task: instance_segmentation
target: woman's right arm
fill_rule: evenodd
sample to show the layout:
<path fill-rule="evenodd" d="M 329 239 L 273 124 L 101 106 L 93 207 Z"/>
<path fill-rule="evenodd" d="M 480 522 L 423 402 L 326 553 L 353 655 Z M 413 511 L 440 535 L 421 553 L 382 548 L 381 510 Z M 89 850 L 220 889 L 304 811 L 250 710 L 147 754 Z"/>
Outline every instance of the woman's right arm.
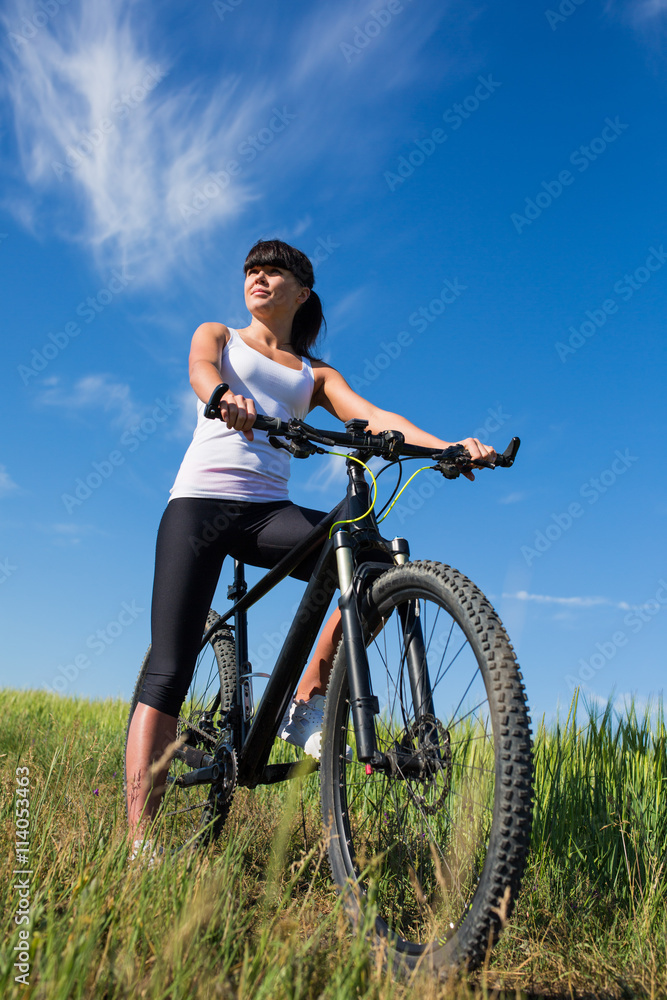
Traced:
<path fill-rule="evenodd" d="M 224 324 L 213 322 L 207 322 L 200 325 L 193 335 L 189 359 L 189 368 L 190 384 L 197 395 L 204 403 L 208 401 L 214 389 L 223 381 L 220 370 L 222 354 L 229 338 L 228 328 Z M 253 438 L 252 426 L 256 418 L 255 402 L 228 390 L 221 399 L 220 406 L 221 417 L 228 427 L 241 431 L 250 442 Z"/>

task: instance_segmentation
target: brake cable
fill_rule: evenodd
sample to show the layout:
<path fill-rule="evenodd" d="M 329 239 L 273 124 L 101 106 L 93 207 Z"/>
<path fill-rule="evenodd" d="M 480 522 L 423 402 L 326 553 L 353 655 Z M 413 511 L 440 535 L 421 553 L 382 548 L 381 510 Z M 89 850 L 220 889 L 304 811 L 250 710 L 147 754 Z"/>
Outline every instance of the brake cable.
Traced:
<path fill-rule="evenodd" d="M 377 519 L 379 523 L 387 517 L 396 503 L 415 477 L 421 472 L 428 469 L 432 469 L 435 467 L 431 465 L 422 467 L 415 472 L 408 480 L 392 502 L 384 514 Z"/>
<path fill-rule="evenodd" d="M 346 519 L 334 522 L 328 534 L 331 539 L 335 526 L 361 520 L 373 510 L 377 499 L 377 484 L 376 477 L 365 462 L 349 454 L 330 451 L 324 453 L 352 460 L 363 466 L 370 476 L 373 483 L 373 497 L 368 510 L 354 518 Z M 387 517 L 403 493 L 418 474 L 429 469 L 434 469 L 433 465 L 421 467 L 412 475 L 394 498 L 383 507 L 377 520 L 378 524 Z M 394 490 L 394 494 L 398 487 L 402 473 L 402 461 L 397 459 L 400 469 L 399 481 Z M 388 468 L 391 462 L 378 472 L 378 476 Z"/>
<path fill-rule="evenodd" d="M 389 461 L 378 473 L 376 478 L 379 478 L 380 475 L 388 469 L 397 464 L 399 468 L 399 476 L 389 497 L 383 506 L 378 512 L 377 517 L 383 515 L 385 511 L 396 495 L 402 480 L 403 472 L 403 468 L 402 468 L 404 459 L 394 459 L 393 461 Z"/>
<path fill-rule="evenodd" d="M 303 449 L 303 453 L 299 454 L 296 440 L 289 447 L 275 437 L 269 436 L 270 443 L 275 447 L 282 447 L 299 457 L 305 457 L 312 453 L 326 454 L 351 460 L 362 466 L 368 472 L 373 484 L 373 497 L 368 510 L 354 518 L 344 519 L 334 522 L 329 532 L 330 539 L 336 526 L 353 523 L 366 517 L 373 509 L 377 500 L 378 491 L 376 477 L 368 465 L 360 459 L 347 453 L 336 452 L 319 447 L 308 441 L 309 449 Z M 377 518 L 378 524 L 386 518 L 414 478 L 421 472 L 439 467 L 431 465 L 419 468 L 408 480 L 400 491 L 396 494 L 403 472 L 401 459 L 397 458 L 391 460 L 377 473 L 377 477 L 394 463 L 399 464 L 399 479 L 389 499 L 381 509 Z"/>
<path fill-rule="evenodd" d="M 331 538 L 335 527 L 341 524 L 351 523 L 364 518 L 373 510 L 377 497 L 377 484 L 375 476 L 367 464 L 361 460 L 349 454 L 330 451 L 324 453 L 344 458 L 354 461 L 363 466 L 365 470 L 369 473 L 373 483 L 373 496 L 370 507 L 363 514 L 353 518 L 337 521 L 332 524 L 329 534 L 329 538 Z"/>

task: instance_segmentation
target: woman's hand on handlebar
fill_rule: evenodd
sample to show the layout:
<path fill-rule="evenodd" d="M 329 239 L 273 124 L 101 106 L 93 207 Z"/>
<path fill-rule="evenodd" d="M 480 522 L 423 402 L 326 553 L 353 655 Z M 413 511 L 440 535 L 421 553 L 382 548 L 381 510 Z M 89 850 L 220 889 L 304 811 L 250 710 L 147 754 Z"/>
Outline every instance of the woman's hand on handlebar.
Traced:
<path fill-rule="evenodd" d="M 254 436 L 252 428 L 257 416 L 254 400 L 235 394 L 230 389 L 221 397 L 219 408 L 221 418 L 228 428 L 242 432 L 248 441 L 252 441 Z"/>
<path fill-rule="evenodd" d="M 464 446 L 469 453 L 473 462 L 478 461 L 488 462 L 492 464 L 496 458 L 496 451 L 491 447 L 482 443 L 479 439 L 470 437 L 454 443 Z M 470 471 L 461 473 L 471 481 L 475 480 L 474 472 Z"/>

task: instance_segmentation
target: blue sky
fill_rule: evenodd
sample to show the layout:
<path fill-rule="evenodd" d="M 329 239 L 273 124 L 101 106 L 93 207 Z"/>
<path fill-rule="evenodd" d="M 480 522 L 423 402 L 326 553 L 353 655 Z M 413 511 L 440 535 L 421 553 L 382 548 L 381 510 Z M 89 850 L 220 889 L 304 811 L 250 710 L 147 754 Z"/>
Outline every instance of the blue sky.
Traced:
<path fill-rule="evenodd" d="M 0 473 L 0 591 L 3 613 L 2 683 L 95 696 L 129 696 L 147 644 L 155 532 L 195 420 L 186 362 L 192 331 L 206 319 L 243 327 L 242 262 L 255 239 L 278 236 L 310 254 L 329 327 L 321 352 L 365 397 L 452 441 L 474 433 L 502 449 L 514 434 L 523 441 L 516 467 L 449 483 L 422 472 L 385 524 L 387 535 L 406 534 L 414 556 L 451 563 L 476 581 L 498 608 L 517 650 L 535 717 L 568 705 L 575 683 L 592 699 L 652 698 L 663 690 L 667 587 L 664 530 L 667 502 L 659 442 L 665 438 L 665 288 L 667 281 L 665 167 L 666 1 L 477 4 L 423 0 L 274 4 L 261 0 L 194 4 L 6 2 L 2 14 L 2 184 L 0 223 L 5 362 L 1 372 L 4 419 Z M 333 507 L 344 485 L 340 458 L 293 462 L 292 497 L 306 506 Z M 251 619 L 256 667 L 267 670 L 273 646 L 303 586 L 289 580 Z M 325 411 L 313 411 L 311 422 L 332 423 Z M 224 578 L 215 604 L 226 608 Z"/>

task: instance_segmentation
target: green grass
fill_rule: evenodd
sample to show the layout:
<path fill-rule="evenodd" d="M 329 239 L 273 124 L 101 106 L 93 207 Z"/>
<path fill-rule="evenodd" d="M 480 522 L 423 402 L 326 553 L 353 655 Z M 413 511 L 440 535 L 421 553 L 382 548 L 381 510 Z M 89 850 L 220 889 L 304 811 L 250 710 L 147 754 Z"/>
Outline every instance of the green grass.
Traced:
<path fill-rule="evenodd" d="M 223 998 L 282 1000 L 369 998 L 375 1000 L 492 997 L 498 987 L 508 996 L 667 997 L 667 876 L 667 734 L 660 705 L 638 717 L 632 708 L 620 719 L 610 709 L 594 717 L 573 707 L 565 724 L 539 728 L 535 740 L 536 796 L 533 844 L 523 888 L 503 937 L 481 972 L 443 986 L 419 974 L 405 982 L 384 969 L 359 932 L 351 931 L 330 883 L 321 841 L 317 776 L 251 792 L 240 790 L 218 847 L 195 862 L 182 855 L 150 870 L 127 865 L 122 787 L 122 758 L 127 705 L 119 701 L 91 702 L 34 692 L 0 691 L 3 866 L 1 882 L 4 946 L 0 960 L 1 996 L 75 1000 L 82 997 Z M 15 768 L 30 767 L 31 966 L 29 987 L 14 983 L 17 892 L 13 887 Z"/>

